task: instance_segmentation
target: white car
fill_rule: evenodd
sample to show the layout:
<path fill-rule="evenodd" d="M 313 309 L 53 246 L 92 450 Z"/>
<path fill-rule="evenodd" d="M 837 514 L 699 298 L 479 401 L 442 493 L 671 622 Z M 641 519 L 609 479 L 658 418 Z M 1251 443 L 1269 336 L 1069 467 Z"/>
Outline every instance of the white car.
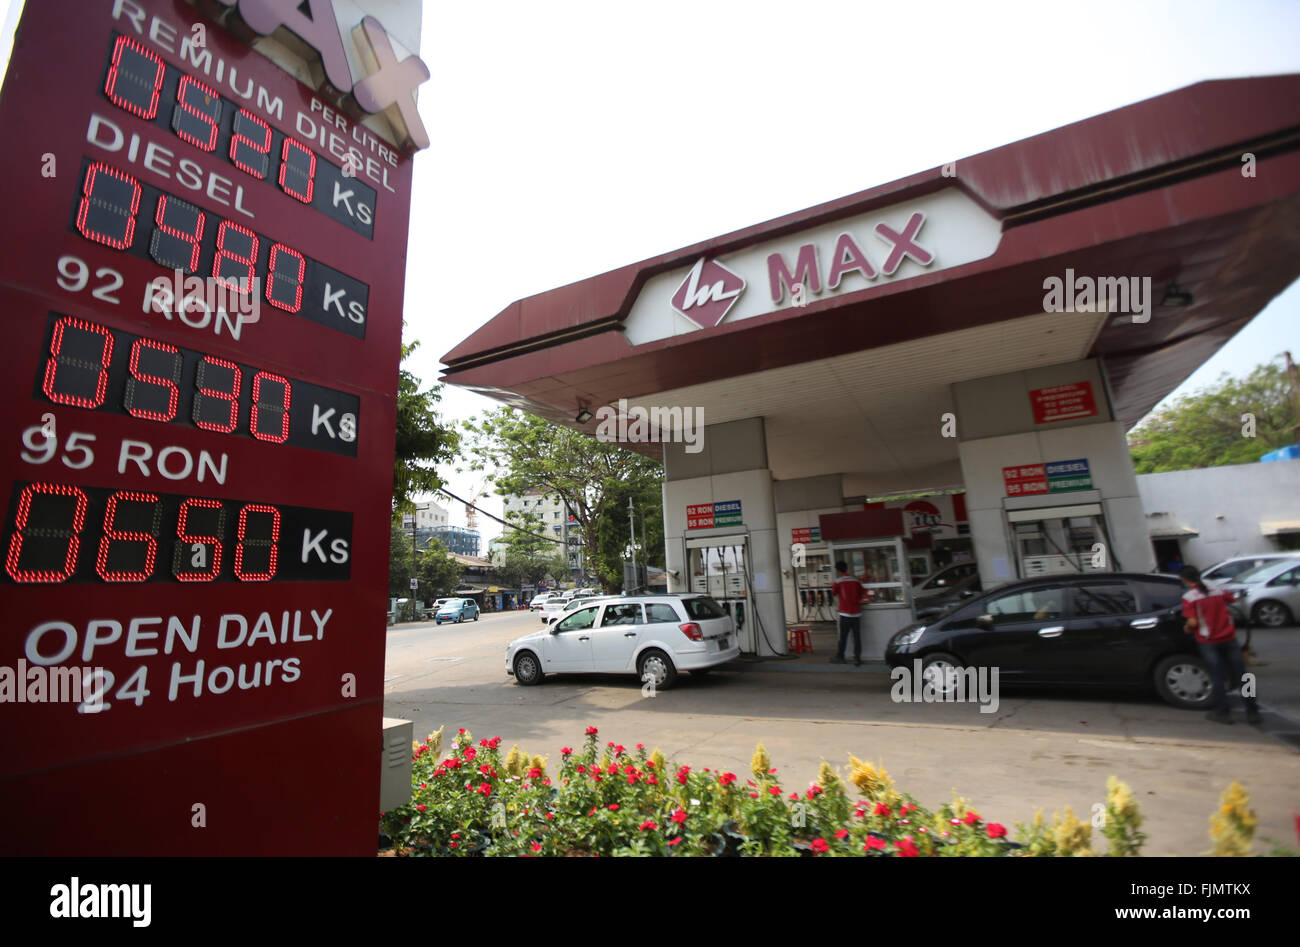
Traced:
<path fill-rule="evenodd" d="M 1237 576 L 1221 587 L 1235 594 L 1237 598 L 1231 608 L 1237 621 L 1249 620 L 1255 624 L 1270 628 L 1282 627 L 1293 623 L 1300 614 L 1300 557 L 1288 557 L 1264 564 Z"/>
<path fill-rule="evenodd" d="M 540 612 L 541 619 L 544 624 L 548 624 L 566 611 L 569 603 L 568 600 L 561 597 L 549 598 L 541 607 Z"/>
<path fill-rule="evenodd" d="M 701 674 L 740 655 L 731 616 L 712 599 L 703 595 L 611 596 L 577 603 L 544 630 L 514 640 L 506 648 L 506 672 L 522 685 L 537 685 L 550 673 L 633 673 L 662 690 L 672 686 L 681 670 Z"/>
<path fill-rule="evenodd" d="M 545 604 L 552 599 L 553 593 L 541 593 L 530 600 L 529 604 L 530 610 L 537 611 L 541 611 Z"/>
<path fill-rule="evenodd" d="M 1235 582 L 1238 577 L 1261 566 L 1280 562 L 1288 559 L 1300 557 L 1300 553 L 1284 551 L 1233 557 L 1219 562 L 1203 571 L 1202 578 L 1208 587 L 1216 587 Z"/>

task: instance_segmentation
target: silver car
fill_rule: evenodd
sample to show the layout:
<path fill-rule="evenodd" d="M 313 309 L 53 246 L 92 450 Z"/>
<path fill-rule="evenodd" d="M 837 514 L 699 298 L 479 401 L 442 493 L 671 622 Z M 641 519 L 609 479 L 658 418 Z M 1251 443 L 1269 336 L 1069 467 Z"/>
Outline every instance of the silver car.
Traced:
<path fill-rule="evenodd" d="M 1247 620 L 1265 627 L 1274 628 L 1292 624 L 1300 614 L 1300 558 L 1290 557 L 1282 560 L 1265 564 L 1243 573 L 1222 587 L 1238 596 L 1231 608 L 1238 621 Z"/>
<path fill-rule="evenodd" d="M 1245 573 L 1266 565 L 1278 563 L 1291 558 L 1300 559 L 1300 552 L 1268 552 L 1232 557 L 1221 561 L 1202 571 L 1202 579 L 1209 587 L 1217 587 L 1229 584 Z"/>

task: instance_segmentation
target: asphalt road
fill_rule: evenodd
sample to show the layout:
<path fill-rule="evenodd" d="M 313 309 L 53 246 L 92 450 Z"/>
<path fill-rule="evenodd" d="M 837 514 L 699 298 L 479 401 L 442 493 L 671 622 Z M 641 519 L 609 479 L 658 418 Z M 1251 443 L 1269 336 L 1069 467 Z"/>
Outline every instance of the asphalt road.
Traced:
<path fill-rule="evenodd" d="M 933 807 L 960 793 L 987 819 L 1010 825 L 1070 807 L 1083 819 L 1104 796 L 1106 778 L 1113 773 L 1131 785 L 1144 813 L 1148 855 L 1198 855 L 1209 848 L 1208 821 L 1223 789 L 1235 778 L 1246 787 L 1259 818 L 1257 851 L 1267 851 L 1266 839 L 1298 849 L 1293 817 L 1300 809 L 1300 756 L 1291 740 L 1300 740 L 1300 627 L 1255 633 L 1260 700 L 1266 711 L 1263 731 L 1247 726 L 1238 708 L 1236 725 L 1225 726 L 1163 704 L 1157 698 L 1124 692 L 1081 695 L 1003 689 L 996 713 L 981 713 L 975 704 L 894 703 L 883 667 L 842 668 L 817 663 L 743 665 L 693 680 L 683 674 L 677 687 L 646 698 L 632 675 L 564 675 L 525 689 L 504 674 L 505 644 L 542 626 L 531 612 L 492 613 L 462 625 L 402 624 L 388 630 L 384 713 L 413 721 L 417 738 L 444 725 L 453 733 L 458 726 L 557 760 L 561 746 L 578 746 L 588 725 L 599 726 L 602 740 L 657 747 L 676 762 L 747 772 L 755 744 L 762 741 L 792 790 L 807 788 L 823 758 L 842 767 L 849 754 L 883 764 L 900 788 Z M 1105 840 L 1094 832 L 1094 847 L 1104 851 Z"/>

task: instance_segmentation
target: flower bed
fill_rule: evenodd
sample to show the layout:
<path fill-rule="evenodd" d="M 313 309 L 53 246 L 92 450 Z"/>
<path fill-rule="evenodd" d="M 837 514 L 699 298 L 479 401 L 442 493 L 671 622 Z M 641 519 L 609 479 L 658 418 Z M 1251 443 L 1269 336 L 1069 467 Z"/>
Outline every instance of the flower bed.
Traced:
<path fill-rule="evenodd" d="M 597 727 L 588 727 L 581 749 L 562 748 L 558 768 L 515 747 L 503 756 L 500 736 L 475 742 L 464 728 L 457 733 L 444 757 L 441 730 L 414 746 L 412 802 L 381 816 L 381 827 L 399 855 L 472 856 L 756 856 L 863 857 L 1092 855 L 1092 823 L 1079 821 L 1068 809 L 1046 826 L 1040 812 L 1029 825 L 1017 824 L 1014 840 L 1004 825 L 987 821 L 961 797 L 931 811 L 896 789 L 885 769 L 851 757 L 846 780 L 824 761 L 816 781 L 802 790 L 785 784 L 760 744 L 746 774 L 671 764 L 660 752 L 600 741 Z M 1136 803 L 1127 786 L 1111 777 L 1102 829 L 1112 855 L 1137 855 L 1144 839 Z M 1246 813 L 1244 791 L 1232 804 Z"/>

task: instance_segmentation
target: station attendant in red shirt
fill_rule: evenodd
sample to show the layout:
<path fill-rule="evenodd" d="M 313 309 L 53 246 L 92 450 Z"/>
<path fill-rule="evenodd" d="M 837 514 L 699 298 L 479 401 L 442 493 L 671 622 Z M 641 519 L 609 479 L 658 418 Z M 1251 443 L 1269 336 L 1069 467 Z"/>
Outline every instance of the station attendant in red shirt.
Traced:
<path fill-rule="evenodd" d="M 846 562 L 836 561 L 837 576 L 834 585 L 838 611 L 839 633 L 837 655 L 830 659 L 831 663 L 844 663 L 849 635 L 852 635 L 854 651 L 855 665 L 861 666 L 861 642 L 860 627 L 862 602 L 870 600 L 870 593 L 864 582 L 849 575 Z"/>
<path fill-rule="evenodd" d="M 1209 668 L 1214 688 L 1214 708 L 1208 716 L 1219 722 L 1231 724 L 1225 682 L 1225 664 L 1230 671 L 1237 688 L 1243 687 L 1246 673 L 1241 649 L 1236 640 L 1236 629 L 1227 606 L 1235 597 L 1227 591 L 1208 589 L 1194 566 L 1186 566 L 1178 573 L 1188 590 L 1182 598 L 1182 612 L 1186 621 L 1185 630 L 1194 636 L 1198 649 Z M 1256 725 L 1260 719 L 1255 697 L 1242 695 L 1248 722 Z"/>

